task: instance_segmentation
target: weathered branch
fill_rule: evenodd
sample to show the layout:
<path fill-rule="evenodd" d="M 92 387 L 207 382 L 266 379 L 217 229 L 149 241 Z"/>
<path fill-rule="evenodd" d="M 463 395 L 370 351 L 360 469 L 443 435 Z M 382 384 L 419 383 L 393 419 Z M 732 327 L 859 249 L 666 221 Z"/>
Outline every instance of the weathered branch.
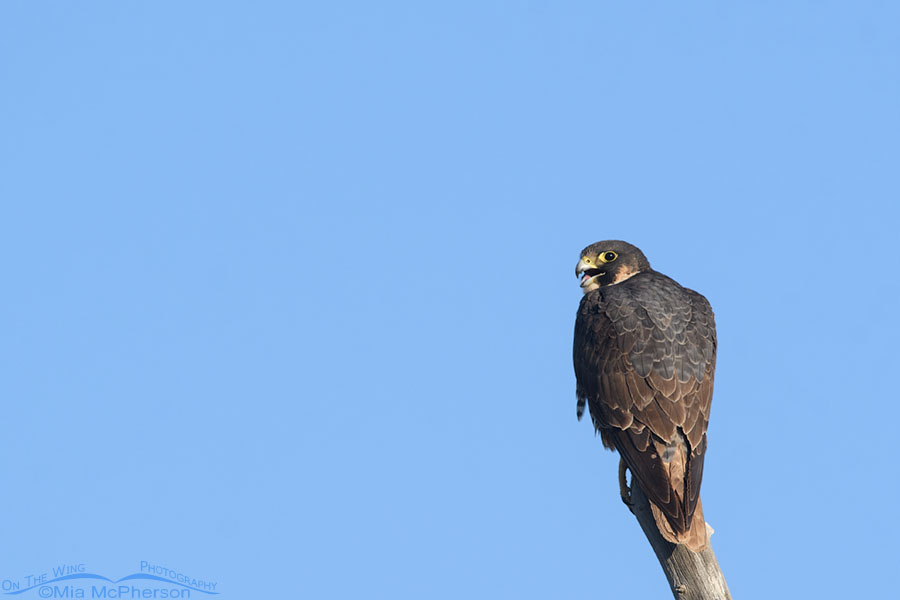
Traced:
<path fill-rule="evenodd" d="M 658 531 L 647 498 L 637 481 L 632 478 L 631 487 L 632 511 L 635 515 L 652 547 L 664 571 L 676 600 L 731 600 L 731 596 L 711 545 L 701 552 L 693 552 L 682 545 L 675 545 L 665 540 Z"/>

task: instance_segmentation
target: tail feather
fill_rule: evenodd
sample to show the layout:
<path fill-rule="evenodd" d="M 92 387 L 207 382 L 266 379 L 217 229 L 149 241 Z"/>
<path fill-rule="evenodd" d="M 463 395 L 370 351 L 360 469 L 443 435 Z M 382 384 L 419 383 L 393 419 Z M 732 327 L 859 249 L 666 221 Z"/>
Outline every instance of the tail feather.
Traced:
<path fill-rule="evenodd" d="M 651 501 L 650 505 L 657 527 L 664 539 L 674 544 L 682 544 L 692 551 L 697 552 L 704 550 L 709 544 L 709 536 L 700 499 L 698 497 L 696 508 L 692 517 L 690 526 L 687 531 L 676 531 L 663 512 Z"/>

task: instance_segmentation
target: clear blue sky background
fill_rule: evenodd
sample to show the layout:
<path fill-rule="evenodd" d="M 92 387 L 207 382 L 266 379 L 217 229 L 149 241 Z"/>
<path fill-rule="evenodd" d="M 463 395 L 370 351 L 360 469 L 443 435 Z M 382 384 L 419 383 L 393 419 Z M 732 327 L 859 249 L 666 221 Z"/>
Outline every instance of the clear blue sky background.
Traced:
<path fill-rule="evenodd" d="M 0 580 L 75 561 L 114 579 L 150 560 L 218 583 L 222 598 L 663 598 L 669 591 L 648 544 L 617 496 L 616 459 L 576 416 L 570 340 L 580 292 L 573 270 L 580 248 L 599 239 L 621 238 L 641 246 L 656 268 L 706 295 L 717 312 L 720 349 L 703 496 L 719 559 L 737 598 L 867 598 L 896 590 L 898 365 L 897 201 L 900 196 L 900 9 L 892 2 L 599 3 L 16 2 L 0 6 L 0 248 L 3 278 L 0 474 Z"/>

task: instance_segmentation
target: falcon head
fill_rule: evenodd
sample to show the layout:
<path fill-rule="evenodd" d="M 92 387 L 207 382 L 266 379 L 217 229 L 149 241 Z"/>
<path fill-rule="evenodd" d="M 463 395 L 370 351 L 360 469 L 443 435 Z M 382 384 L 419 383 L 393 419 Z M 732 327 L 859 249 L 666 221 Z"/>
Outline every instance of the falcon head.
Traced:
<path fill-rule="evenodd" d="M 610 240 L 595 243 L 585 248 L 576 267 L 576 276 L 581 278 L 580 286 L 585 294 L 602 287 L 616 284 L 626 280 L 638 273 L 651 270 L 650 264 L 640 249 L 624 241 Z"/>

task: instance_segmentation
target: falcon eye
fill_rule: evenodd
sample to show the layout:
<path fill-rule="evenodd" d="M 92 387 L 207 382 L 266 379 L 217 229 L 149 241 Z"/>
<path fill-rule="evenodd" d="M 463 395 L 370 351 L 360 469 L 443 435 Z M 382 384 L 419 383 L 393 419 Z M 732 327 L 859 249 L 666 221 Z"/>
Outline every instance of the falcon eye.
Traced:
<path fill-rule="evenodd" d="M 617 259 L 617 255 L 615 252 L 609 251 L 600 255 L 600 260 L 605 263 L 611 262 Z"/>

